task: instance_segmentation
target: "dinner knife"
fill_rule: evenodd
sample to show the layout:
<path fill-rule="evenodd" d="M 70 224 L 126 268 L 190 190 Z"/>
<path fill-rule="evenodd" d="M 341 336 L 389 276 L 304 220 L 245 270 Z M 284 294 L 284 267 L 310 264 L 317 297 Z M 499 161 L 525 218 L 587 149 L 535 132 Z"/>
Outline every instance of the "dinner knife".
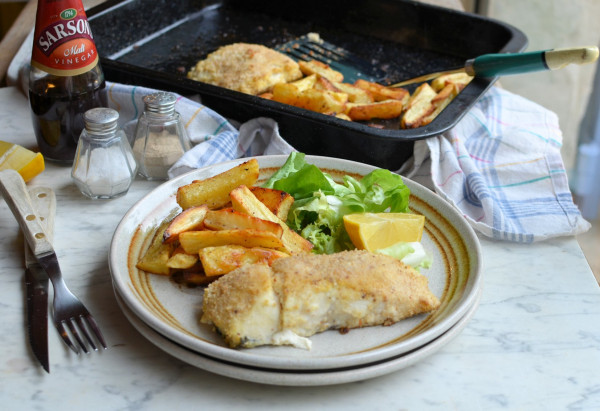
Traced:
<path fill-rule="evenodd" d="M 41 364 L 45 371 L 49 373 L 48 336 L 48 275 L 38 263 L 29 246 L 25 240 L 24 246 L 25 250 L 25 275 L 27 306 L 27 324 L 29 341 L 34 354 Z M 49 188 L 38 187 L 29 189 L 31 203 L 50 241 L 52 236 L 56 206 L 56 198 L 54 192 Z"/>
<path fill-rule="evenodd" d="M 506 53 L 486 54 L 466 61 L 463 67 L 424 75 L 397 83 L 389 87 L 400 87 L 410 84 L 428 81 L 445 74 L 459 73 L 463 72 L 471 76 L 486 77 L 520 74 L 537 71 L 554 70 L 563 68 L 570 64 L 585 64 L 595 62 L 599 55 L 598 47 L 592 46 L 590 47 L 580 47 L 518 53 Z"/>
<path fill-rule="evenodd" d="M 76 324 L 93 349 L 98 350 L 88 331 L 88 327 L 105 349 L 106 343 L 94 319 L 79 299 L 69 290 L 64 282 L 56 253 L 32 207 L 30 197 L 23 179 L 16 171 L 9 169 L 0 172 L 0 189 L 10 209 L 17 220 L 32 251 L 37 261 L 47 274 L 54 287 L 54 322 L 63 340 L 74 352 L 79 353 L 79 349 L 72 342 L 65 327 L 66 324 L 84 352 L 89 352 L 84 342 L 76 328 Z"/>

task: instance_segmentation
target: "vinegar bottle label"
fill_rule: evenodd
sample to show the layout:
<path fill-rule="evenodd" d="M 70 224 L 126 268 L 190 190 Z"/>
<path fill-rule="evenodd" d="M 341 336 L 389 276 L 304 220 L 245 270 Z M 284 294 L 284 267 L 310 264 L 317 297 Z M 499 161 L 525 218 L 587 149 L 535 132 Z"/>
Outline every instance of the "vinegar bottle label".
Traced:
<path fill-rule="evenodd" d="M 99 58 L 85 11 L 80 1 L 60 1 L 39 0 L 31 62 L 32 66 L 57 76 L 73 76 L 87 72 L 98 64 Z"/>

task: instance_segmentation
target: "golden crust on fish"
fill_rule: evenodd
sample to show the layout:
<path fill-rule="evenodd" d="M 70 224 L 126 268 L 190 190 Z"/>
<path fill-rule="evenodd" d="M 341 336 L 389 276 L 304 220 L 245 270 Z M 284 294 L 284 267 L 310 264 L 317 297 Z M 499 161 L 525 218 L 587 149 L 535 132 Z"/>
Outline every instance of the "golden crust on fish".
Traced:
<path fill-rule="evenodd" d="M 285 332 L 300 339 L 328 329 L 345 329 L 377 325 L 390 325 L 405 318 L 434 310 L 440 305 L 439 299 L 429 290 L 427 278 L 410 267 L 391 257 L 357 250 L 327 255 L 305 254 L 277 260 L 271 267 L 263 265 L 249 265 L 238 269 L 209 285 L 204 295 L 202 323 L 214 324 L 231 347 L 241 346 L 245 347 L 281 343 L 275 336 Z M 298 340 L 289 338 L 282 343 L 295 345 Z"/>
<path fill-rule="evenodd" d="M 255 95 L 269 91 L 276 84 L 297 80 L 303 76 L 297 63 L 286 55 L 264 46 L 255 44 L 237 43 L 222 47 L 210 54 L 205 59 L 198 62 L 188 73 L 188 78 L 245 93 Z"/>
<path fill-rule="evenodd" d="M 438 299 L 429 291 L 427 278 L 409 266 L 391 257 L 370 253 L 366 251 L 350 251 L 328 255 L 313 255 L 299 256 L 292 260 L 279 262 L 272 267 L 275 272 L 274 285 L 282 306 L 281 325 L 283 329 L 290 329 L 302 336 L 309 336 L 328 329 L 353 328 L 377 325 L 388 325 L 417 314 L 430 311 L 439 305 Z"/>
<path fill-rule="evenodd" d="M 254 346 L 253 342 L 267 340 L 278 331 L 280 309 L 278 300 L 272 288 L 272 271 L 267 264 L 250 264 L 237 269 L 215 281 L 220 284 L 214 287 L 210 286 L 205 289 L 203 303 L 203 314 L 201 322 L 214 324 L 224 337 L 227 344 L 233 347 L 241 345 L 247 347 Z"/>

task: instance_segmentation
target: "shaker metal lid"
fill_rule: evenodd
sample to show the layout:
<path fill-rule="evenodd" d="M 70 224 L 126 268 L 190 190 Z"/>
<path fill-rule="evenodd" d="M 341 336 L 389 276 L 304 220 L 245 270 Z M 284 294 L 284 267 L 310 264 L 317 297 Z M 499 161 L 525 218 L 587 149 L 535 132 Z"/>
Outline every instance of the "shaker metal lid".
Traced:
<path fill-rule="evenodd" d="M 117 122 L 119 118 L 119 113 L 114 109 L 102 107 L 98 107 L 85 111 L 84 116 L 85 128 L 90 132 L 96 134 L 109 134 L 115 131 L 117 127 Z"/>
<path fill-rule="evenodd" d="M 160 91 L 152 94 L 146 95 L 143 99 L 145 106 L 145 110 L 155 113 L 164 114 L 168 114 L 173 112 L 175 104 L 177 100 L 177 96 L 173 93 Z"/>

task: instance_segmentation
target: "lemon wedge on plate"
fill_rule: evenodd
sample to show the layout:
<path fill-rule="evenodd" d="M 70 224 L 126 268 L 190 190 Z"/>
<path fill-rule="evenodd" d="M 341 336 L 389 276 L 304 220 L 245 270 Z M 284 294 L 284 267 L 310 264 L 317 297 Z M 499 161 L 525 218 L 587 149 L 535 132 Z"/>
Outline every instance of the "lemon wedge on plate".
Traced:
<path fill-rule="evenodd" d="M 353 244 L 359 249 L 365 249 L 371 252 L 391 246 L 399 242 L 418 242 L 421 240 L 425 222 L 425 217 L 421 215 L 408 213 L 362 213 L 358 214 L 348 214 L 343 217 L 344 225 Z"/>
<path fill-rule="evenodd" d="M 35 153 L 19 145 L 2 141 L 0 141 L 0 171 L 10 169 L 16 170 L 23 178 L 27 182 L 43 171 L 45 167 L 44 163 L 44 159 L 41 153 Z"/>

